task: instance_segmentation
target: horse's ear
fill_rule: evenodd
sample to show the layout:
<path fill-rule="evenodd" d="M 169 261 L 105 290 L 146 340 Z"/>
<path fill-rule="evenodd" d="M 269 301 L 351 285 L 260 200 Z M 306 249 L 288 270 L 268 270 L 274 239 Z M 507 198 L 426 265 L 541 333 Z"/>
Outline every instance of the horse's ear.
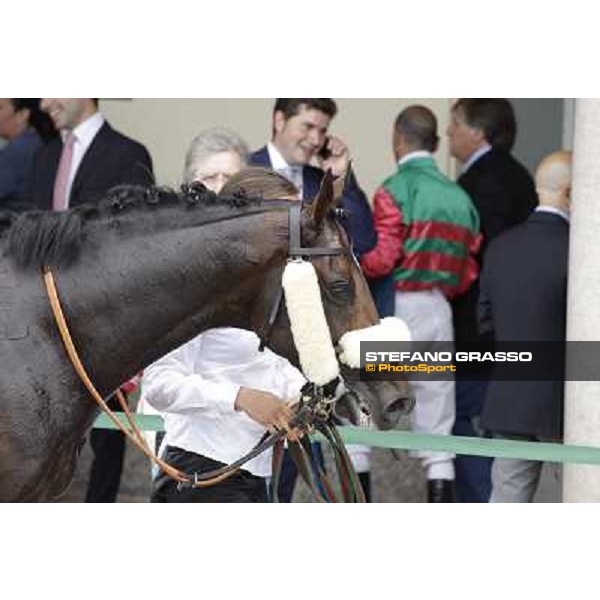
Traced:
<path fill-rule="evenodd" d="M 348 182 L 351 177 L 352 169 L 352 165 L 351 162 L 344 176 L 339 178 L 334 181 L 334 195 L 336 204 L 340 203 Z"/>
<path fill-rule="evenodd" d="M 321 224 L 329 212 L 331 208 L 333 208 L 336 202 L 334 179 L 332 172 L 328 170 L 323 178 L 320 189 L 316 197 L 311 204 L 311 217 L 316 224 Z"/>

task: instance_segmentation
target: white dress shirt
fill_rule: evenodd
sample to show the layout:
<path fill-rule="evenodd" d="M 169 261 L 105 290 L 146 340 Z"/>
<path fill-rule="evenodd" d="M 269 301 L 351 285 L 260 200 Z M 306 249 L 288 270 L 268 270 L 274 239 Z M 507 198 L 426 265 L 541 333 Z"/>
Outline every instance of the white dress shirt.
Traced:
<path fill-rule="evenodd" d="M 304 185 L 303 166 L 292 166 L 288 164 L 279 151 L 271 142 L 268 142 L 267 148 L 271 164 L 272 170 L 282 175 L 292 183 L 295 185 L 299 192 L 300 198 L 303 198 Z"/>
<path fill-rule="evenodd" d="M 63 138 L 70 133 L 75 136 L 75 142 L 73 151 L 73 155 L 66 193 L 67 201 L 69 201 L 73 184 L 80 165 L 87 151 L 98 133 L 104 124 L 105 120 L 101 113 L 97 112 L 87 119 L 70 132 L 63 132 Z"/>
<path fill-rule="evenodd" d="M 303 375 L 287 361 L 267 349 L 264 353 L 258 352 L 259 340 L 254 333 L 236 329 L 224 328 L 210 330 L 156 362 L 145 371 L 142 384 L 142 393 L 145 400 L 164 416 L 167 444 L 227 464 L 231 463 L 248 453 L 260 440 L 266 430 L 242 412 L 235 411 L 235 402 L 241 386 L 271 393 L 287 401 L 296 399 L 305 382 Z M 272 452 L 267 452 L 245 464 L 243 468 L 255 476 L 266 477 L 271 475 Z"/>

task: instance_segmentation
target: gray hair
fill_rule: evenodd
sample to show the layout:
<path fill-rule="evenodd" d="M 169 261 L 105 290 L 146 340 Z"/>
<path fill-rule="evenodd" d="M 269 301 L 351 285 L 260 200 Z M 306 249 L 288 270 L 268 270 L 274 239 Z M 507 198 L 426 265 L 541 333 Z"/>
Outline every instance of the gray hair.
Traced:
<path fill-rule="evenodd" d="M 239 155 L 243 166 L 247 164 L 249 152 L 249 148 L 247 144 L 237 133 L 225 128 L 214 128 L 202 132 L 194 138 L 186 155 L 184 173 L 183 175 L 184 183 L 191 183 L 194 179 L 195 173 L 198 165 L 207 160 L 210 156 L 224 152 L 233 152 Z"/>

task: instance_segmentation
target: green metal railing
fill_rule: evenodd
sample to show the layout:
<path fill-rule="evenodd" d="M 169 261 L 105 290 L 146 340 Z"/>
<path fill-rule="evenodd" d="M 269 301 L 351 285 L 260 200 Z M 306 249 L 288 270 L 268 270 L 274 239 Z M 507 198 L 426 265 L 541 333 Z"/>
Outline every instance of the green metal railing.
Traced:
<path fill-rule="evenodd" d="M 557 443 L 544 443 L 504 440 L 418 434 L 402 431 L 381 432 L 341 426 L 340 431 L 345 443 L 366 445 L 375 448 L 382 448 L 411 451 L 433 451 L 448 452 L 461 455 L 519 459 L 557 463 L 600 464 L 600 448 L 577 446 L 570 446 Z M 159 416 L 136 415 L 136 422 L 143 431 L 152 432 L 164 431 L 163 420 Z M 104 414 L 96 420 L 95 428 L 112 429 L 116 428 Z M 121 413 L 119 417 L 126 426 L 127 422 Z"/>

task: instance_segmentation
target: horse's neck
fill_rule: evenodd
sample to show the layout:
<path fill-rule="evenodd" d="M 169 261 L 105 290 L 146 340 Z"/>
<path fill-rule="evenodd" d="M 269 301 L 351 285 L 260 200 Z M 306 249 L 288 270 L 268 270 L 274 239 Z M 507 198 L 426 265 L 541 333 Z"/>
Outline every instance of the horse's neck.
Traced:
<path fill-rule="evenodd" d="M 240 301 L 238 289 L 249 289 L 249 282 L 260 277 L 263 267 L 248 260 L 248 231 L 252 229 L 248 218 L 222 224 L 217 224 L 121 240 L 115 239 L 92 252 L 85 253 L 77 264 L 57 279 L 85 363 L 96 377 L 101 391 L 107 393 L 138 370 L 205 330 L 219 326 L 249 327 L 249 316 L 239 309 Z"/>

